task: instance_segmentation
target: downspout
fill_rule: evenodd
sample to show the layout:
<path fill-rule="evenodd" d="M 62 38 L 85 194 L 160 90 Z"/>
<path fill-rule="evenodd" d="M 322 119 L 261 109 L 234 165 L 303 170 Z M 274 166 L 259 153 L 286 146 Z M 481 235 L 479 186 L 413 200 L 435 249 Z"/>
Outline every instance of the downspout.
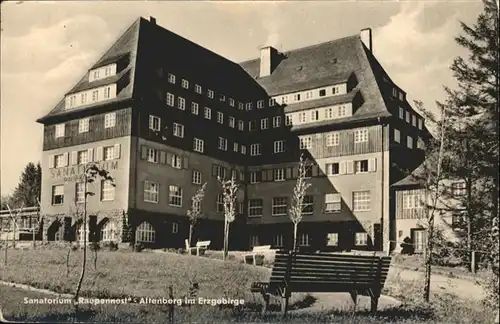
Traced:
<path fill-rule="evenodd" d="M 389 230 L 389 228 L 386 229 L 385 227 L 390 227 L 385 225 L 390 223 L 389 220 L 385 220 L 384 215 L 384 211 L 385 203 L 384 205 L 385 197 L 385 153 L 384 155 L 385 148 L 384 123 L 379 116 L 377 120 L 381 127 L 381 138 L 382 136 L 381 145 L 381 234 L 380 232 L 381 238 L 381 246 L 382 252 L 384 249 L 384 243 L 385 245 L 384 239 L 385 237 L 384 232 Z M 389 254 L 390 248 L 390 242 L 387 242 L 388 246 L 387 247 Z"/>

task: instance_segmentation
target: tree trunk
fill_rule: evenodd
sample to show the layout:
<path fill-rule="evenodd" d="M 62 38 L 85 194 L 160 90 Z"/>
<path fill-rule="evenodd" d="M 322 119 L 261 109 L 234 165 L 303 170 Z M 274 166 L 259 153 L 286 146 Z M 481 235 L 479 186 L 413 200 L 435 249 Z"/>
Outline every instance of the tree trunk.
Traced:
<path fill-rule="evenodd" d="M 430 292 L 431 270 L 432 255 L 433 243 L 433 237 L 434 225 L 432 221 L 432 224 L 429 224 L 427 241 L 426 244 L 424 262 L 425 273 L 424 278 L 424 300 L 429 303 L 430 297 Z"/>
<path fill-rule="evenodd" d="M 192 245 L 192 238 L 193 228 L 193 224 L 190 224 L 189 229 L 189 235 L 188 240 L 190 248 Z"/>
<path fill-rule="evenodd" d="M 4 263 L 5 267 L 7 265 L 8 251 L 8 247 L 9 239 L 8 241 L 8 236 L 7 234 L 5 241 L 5 248 Z"/>
<path fill-rule="evenodd" d="M 229 241 L 228 239 L 229 235 L 229 231 L 230 223 L 227 221 L 225 221 L 224 238 L 224 255 L 223 260 L 226 260 L 228 256 L 228 245 Z"/>
<path fill-rule="evenodd" d="M 297 247 L 297 235 L 298 227 L 298 223 L 294 223 L 294 227 L 293 242 L 293 251 L 296 251 Z"/>
<path fill-rule="evenodd" d="M 74 298 L 75 304 L 76 306 L 77 304 L 75 303 L 79 300 L 78 299 L 82 284 L 85 274 L 86 265 L 87 251 L 87 237 L 88 233 L 86 225 L 87 219 L 87 184 L 88 182 L 87 175 L 85 175 L 84 190 L 84 204 L 83 219 L 83 223 L 82 225 L 84 229 L 83 232 L 84 232 L 83 245 L 83 258 L 80 277 L 77 286 Z"/>

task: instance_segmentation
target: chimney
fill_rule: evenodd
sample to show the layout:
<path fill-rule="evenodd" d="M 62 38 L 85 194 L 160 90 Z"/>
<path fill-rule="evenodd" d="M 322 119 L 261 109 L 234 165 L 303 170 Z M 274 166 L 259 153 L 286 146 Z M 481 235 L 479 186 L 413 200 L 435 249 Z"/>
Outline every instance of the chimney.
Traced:
<path fill-rule="evenodd" d="M 149 21 L 154 25 L 156 25 L 156 18 L 152 17 L 151 15 L 149 18 Z"/>
<path fill-rule="evenodd" d="M 371 53 L 373 53 L 372 40 L 372 29 L 370 28 L 365 28 L 360 31 L 360 36 L 362 41 L 367 47 Z"/>
<path fill-rule="evenodd" d="M 277 56 L 278 52 L 276 49 L 271 46 L 266 46 L 261 48 L 260 59 L 260 68 L 259 77 L 263 77 L 271 75 L 276 64 Z"/>

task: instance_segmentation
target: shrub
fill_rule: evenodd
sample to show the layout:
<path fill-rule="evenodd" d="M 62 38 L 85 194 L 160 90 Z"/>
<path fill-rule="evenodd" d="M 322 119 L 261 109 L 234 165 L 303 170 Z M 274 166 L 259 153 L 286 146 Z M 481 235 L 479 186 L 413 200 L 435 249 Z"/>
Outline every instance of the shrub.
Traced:
<path fill-rule="evenodd" d="M 103 244 L 103 248 L 105 248 L 109 250 L 110 251 L 117 251 L 118 249 L 118 244 L 114 242 L 110 241 L 112 242 L 104 242 Z"/>
<path fill-rule="evenodd" d="M 90 250 L 92 251 L 96 251 L 100 250 L 100 246 L 99 243 L 95 242 L 91 242 L 89 246 Z"/>
<path fill-rule="evenodd" d="M 133 251 L 138 252 L 140 252 L 144 250 L 144 245 L 141 243 L 135 243 L 137 244 L 133 245 Z"/>

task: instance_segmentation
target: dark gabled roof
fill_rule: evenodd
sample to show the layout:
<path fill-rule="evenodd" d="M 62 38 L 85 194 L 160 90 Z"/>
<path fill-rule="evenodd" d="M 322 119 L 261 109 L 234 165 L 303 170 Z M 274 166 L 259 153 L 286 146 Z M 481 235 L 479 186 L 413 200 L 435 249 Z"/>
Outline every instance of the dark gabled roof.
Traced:
<path fill-rule="evenodd" d="M 426 175 L 436 170 L 437 161 L 438 157 L 437 158 L 437 153 L 433 153 L 426 157 L 426 160 L 423 162 L 408 175 L 404 178 L 391 185 L 391 187 L 398 187 L 398 189 L 403 189 L 400 187 L 417 187 L 424 188 L 425 184 L 425 179 Z"/>
<path fill-rule="evenodd" d="M 305 90 L 346 81 L 354 74 L 357 84 L 352 91 L 360 93 L 364 103 L 355 112 L 354 118 L 365 118 L 362 116 L 383 116 L 387 115 L 387 109 L 378 84 L 376 76 L 369 58 L 371 54 L 363 44 L 359 35 L 356 35 L 315 45 L 288 51 L 279 55 L 280 61 L 272 72 L 270 76 L 259 78 L 260 58 L 240 63 L 244 70 L 258 82 L 271 96 L 280 94 L 284 94 L 300 90 Z M 318 100 L 326 100 L 325 98 L 297 104 L 303 108 L 323 104 Z M 299 110 L 299 108 L 289 108 L 289 110 Z"/>
<path fill-rule="evenodd" d="M 141 17 L 130 26 L 93 66 L 91 69 L 103 66 L 120 60 L 127 56 L 130 58 L 127 66 L 115 76 L 90 83 L 88 81 L 88 72 L 66 93 L 69 94 L 93 88 L 116 81 L 128 78 L 127 82 L 123 88 L 119 89 L 116 98 L 106 101 L 82 106 L 69 110 L 65 110 L 65 98 L 62 98 L 54 108 L 47 114 L 37 120 L 37 122 L 44 123 L 52 117 L 64 115 L 69 113 L 91 109 L 97 105 L 112 103 L 121 101 L 132 98 L 134 83 L 135 61 L 138 45 L 140 26 L 143 20 Z"/>

